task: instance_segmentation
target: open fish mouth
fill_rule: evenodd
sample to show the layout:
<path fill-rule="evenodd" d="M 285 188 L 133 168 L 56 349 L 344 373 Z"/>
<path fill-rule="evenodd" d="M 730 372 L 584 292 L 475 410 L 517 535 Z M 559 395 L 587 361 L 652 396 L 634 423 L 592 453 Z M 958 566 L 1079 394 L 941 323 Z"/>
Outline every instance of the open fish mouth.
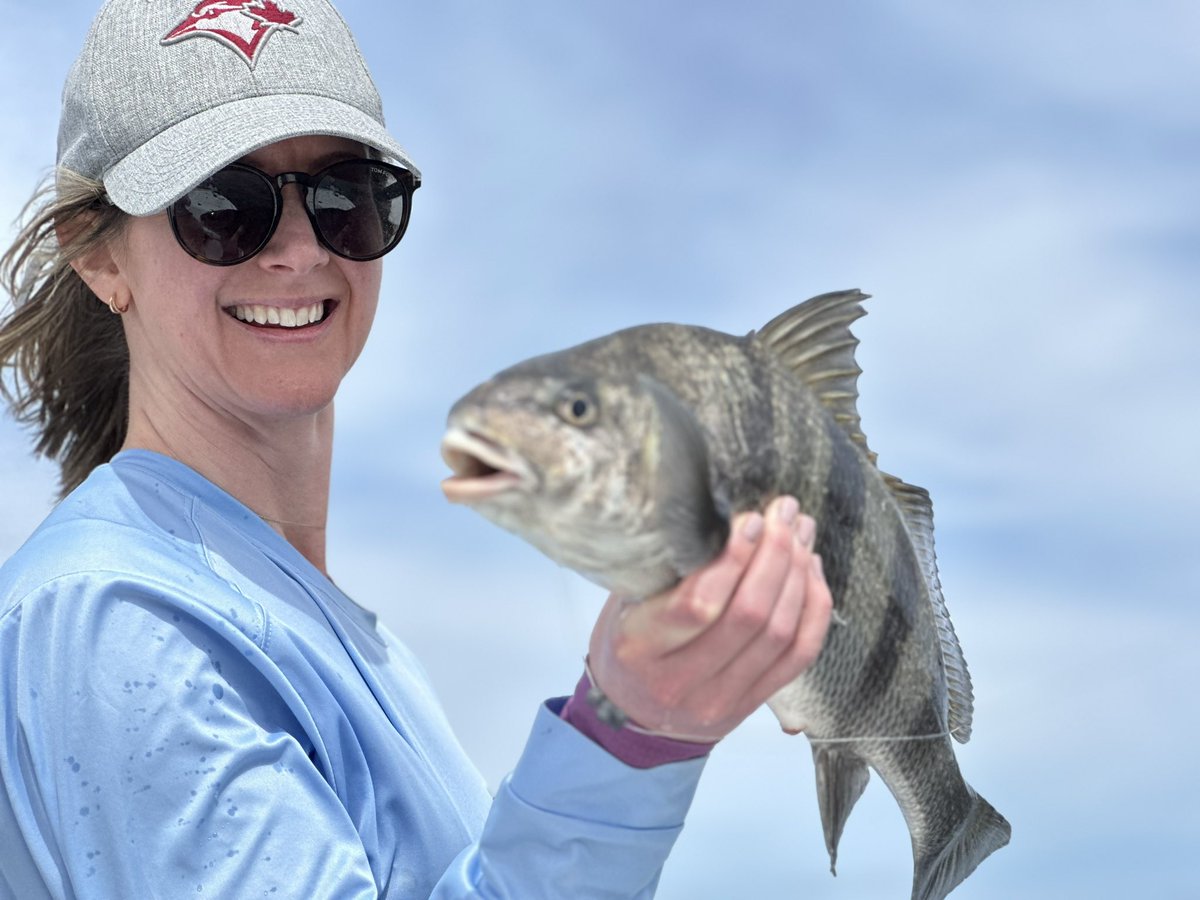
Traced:
<path fill-rule="evenodd" d="M 454 503 L 473 504 L 488 500 L 532 484 L 534 480 L 532 473 L 523 460 L 493 440 L 476 431 L 455 426 L 446 431 L 441 444 L 441 455 L 454 474 L 442 481 L 441 486 L 447 499 Z"/>

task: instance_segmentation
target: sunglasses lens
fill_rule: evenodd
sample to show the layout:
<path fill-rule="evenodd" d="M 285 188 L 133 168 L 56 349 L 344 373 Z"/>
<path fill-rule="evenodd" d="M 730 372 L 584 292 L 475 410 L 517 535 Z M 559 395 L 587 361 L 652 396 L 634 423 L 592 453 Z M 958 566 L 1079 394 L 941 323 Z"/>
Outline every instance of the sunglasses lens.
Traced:
<path fill-rule="evenodd" d="M 250 168 L 228 167 L 215 173 L 186 194 L 170 207 L 170 219 L 179 243 L 191 255 L 205 262 L 222 265 L 240 262 L 258 251 L 269 238 L 274 223 L 276 198 L 272 184 L 260 173 Z"/>
<path fill-rule="evenodd" d="M 402 236 L 407 223 L 411 190 L 402 170 L 377 161 L 357 159 L 333 165 L 322 172 L 312 196 L 312 208 L 316 226 L 326 244 L 336 253 L 350 259 L 363 260 L 377 258 L 392 249 Z"/>

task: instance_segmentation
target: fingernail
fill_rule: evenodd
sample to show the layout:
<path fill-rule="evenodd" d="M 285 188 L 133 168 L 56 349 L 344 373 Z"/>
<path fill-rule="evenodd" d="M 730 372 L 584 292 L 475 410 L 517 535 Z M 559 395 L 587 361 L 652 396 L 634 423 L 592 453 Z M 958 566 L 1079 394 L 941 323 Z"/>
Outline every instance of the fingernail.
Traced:
<path fill-rule="evenodd" d="M 804 546 L 811 551 L 814 547 L 816 531 L 816 524 L 812 517 L 805 515 L 799 515 L 794 526 L 797 540 Z"/>
<path fill-rule="evenodd" d="M 790 525 L 795 519 L 799 512 L 799 505 L 795 498 L 786 495 L 776 499 L 775 503 L 774 512 L 775 516 L 781 521 Z"/>
<path fill-rule="evenodd" d="M 764 519 L 759 513 L 755 512 L 747 515 L 741 527 L 741 534 L 744 539 L 751 543 L 756 543 L 763 531 L 764 527 Z"/>

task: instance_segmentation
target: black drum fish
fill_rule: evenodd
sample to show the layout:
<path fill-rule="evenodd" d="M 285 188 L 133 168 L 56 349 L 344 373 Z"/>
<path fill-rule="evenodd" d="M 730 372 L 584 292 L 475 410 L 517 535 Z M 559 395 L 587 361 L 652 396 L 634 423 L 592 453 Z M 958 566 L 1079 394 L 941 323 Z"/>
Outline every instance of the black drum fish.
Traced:
<path fill-rule="evenodd" d="M 743 337 L 674 323 L 639 326 L 514 365 L 472 390 L 452 407 L 441 453 L 455 474 L 442 484 L 445 494 L 520 536 L 563 565 L 633 602 L 661 591 L 714 557 L 726 542 L 731 518 L 742 511 L 763 509 L 776 495 L 791 494 L 817 523 L 816 543 L 834 599 L 835 620 L 816 664 L 767 702 L 787 732 L 805 734 L 813 752 L 820 813 L 832 870 L 844 824 L 874 768 L 896 798 L 910 830 L 914 859 L 913 900 L 941 900 L 1011 835 L 1009 823 L 964 781 L 952 745 L 969 739 L 974 708 L 970 677 L 942 595 L 934 554 L 932 509 L 928 493 L 880 471 L 860 426 L 852 322 L 864 314 L 861 291 L 843 291 L 814 297 Z"/>

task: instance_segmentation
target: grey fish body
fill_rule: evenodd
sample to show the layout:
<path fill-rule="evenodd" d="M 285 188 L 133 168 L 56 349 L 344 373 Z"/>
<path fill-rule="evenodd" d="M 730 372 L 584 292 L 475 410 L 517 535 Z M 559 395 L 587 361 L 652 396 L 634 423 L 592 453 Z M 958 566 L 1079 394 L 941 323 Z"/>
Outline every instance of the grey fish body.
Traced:
<path fill-rule="evenodd" d="M 988 854 L 1008 841 L 1009 824 L 962 780 L 949 737 L 970 737 L 971 684 L 940 593 L 932 544 L 932 516 L 926 492 L 879 472 L 858 424 L 851 321 L 863 314 L 858 291 L 816 296 L 744 338 L 672 323 L 637 327 L 514 366 L 458 401 L 449 421 L 493 441 L 522 443 L 524 455 L 543 453 L 555 461 L 530 466 L 548 486 L 565 458 L 575 489 L 543 490 L 549 501 L 536 513 L 518 504 L 506 512 L 482 504 L 479 511 L 526 538 L 552 557 L 617 592 L 638 598 L 661 591 L 720 552 L 733 514 L 762 507 L 779 494 L 791 493 L 818 524 L 816 550 L 821 555 L 838 616 L 817 663 L 768 703 L 788 732 L 804 731 L 813 748 L 820 810 L 832 869 L 842 828 L 873 767 L 895 795 L 911 832 L 914 857 L 913 900 L 940 900 Z M 597 410 L 597 418 L 554 440 L 545 429 L 545 411 L 556 403 L 560 420 L 579 408 L 572 397 Z M 514 436 L 522 431 L 540 436 L 540 447 Z"/>

